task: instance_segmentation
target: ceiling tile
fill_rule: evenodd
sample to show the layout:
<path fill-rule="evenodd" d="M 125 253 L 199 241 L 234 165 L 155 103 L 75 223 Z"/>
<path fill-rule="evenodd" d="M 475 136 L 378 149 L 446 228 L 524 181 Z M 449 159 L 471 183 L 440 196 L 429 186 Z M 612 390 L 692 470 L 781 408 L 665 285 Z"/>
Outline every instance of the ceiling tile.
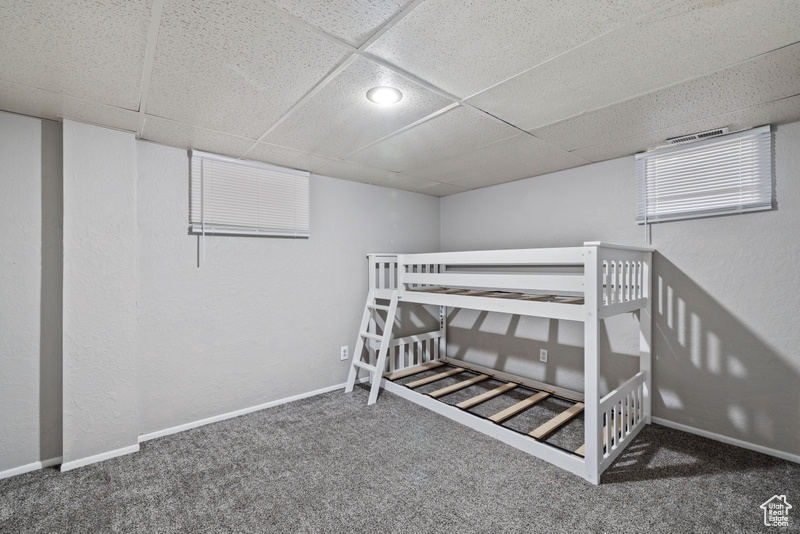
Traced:
<path fill-rule="evenodd" d="M 315 94 L 262 140 L 268 142 L 336 158 L 341 157 L 450 105 L 450 101 L 364 58 L 358 58 Z M 398 88 L 403 94 L 402 100 L 394 106 L 379 106 L 365 99 L 367 90 L 377 85 L 389 85 Z"/>
<path fill-rule="evenodd" d="M 453 109 L 376 144 L 348 156 L 348 160 L 400 172 L 412 168 L 416 168 L 461 153 L 468 152 L 493 142 L 519 134 L 519 130 L 476 110 L 460 106 Z"/>
<path fill-rule="evenodd" d="M 440 197 L 460 193 L 469 190 L 468 188 L 452 184 L 441 183 L 428 187 L 422 188 L 417 192 L 424 194 Z"/>
<path fill-rule="evenodd" d="M 392 175 L 378 183 L 377 185 L 414 192 L 422 192 L 424 189 L 434 187 L 441 184 L 433 181 L 402 174 L 393 173 Z"/>
<path fill-rule="evenodd" d="M 661 5 L 668 4 L 667 0 L 588 2 L 584 0 L 562 0 L 558 2 L 534 2 L 523 0 L 498 3 L 478 0 L 429 0 L 423 3 L 369 47 L 368 52 L 408 71 L 461 98 L 465 98 L 569 50 Z"/>
<path fill-rule="evenodd" d="M 468 102 L 526 130 L 530 130 L 618 102 L 737 63 L 797 41 L 800 36 L 800 3 L 796 0 L 743 0 L 736 2 L 701 1 L 694 0 L 681 2 L 600 37 L 551 61 L 471 98 Z"/>
<path fill-rule="evenodd" d="M 150 12 L 150 0 L 131 0 L 123 2 L 46 1 L 3 0 L 0 4 L 0 79 L 95 101 L 120 108 L 138 111 Z"/>
<path fill-rule="evenodd" d="M 311 25 L 316 26 L 328 34 L 336 37 L 354 46 L 358 47 L 409 4 L 411 0 L 396 1 L 376 0 L 329 0 L 322 2 L 309 2 L 305 0 L 267 0 L 269 4 L 279 8 Z"/>
<path fill-rule="evenodd" d="M 371 184 L 378 184 L 393 177 L 396 173 L 343 161 L 333 161 L 333 162 L 314 171 L 315 173 L 320 175 Z"/>
<path fill-rule="evenodd" d="M 728 126 L 732 132 L 740 131 L 767 124 L 780 124 L 800 120 L 800 95 L 779 100 L 679 125 L 660 130 L 603 143 L 575 151 L 574 154 L 594 162 L 617 158 L 644 151 L 663 145 L 666 139 L 717 128 L 721 126 Z"/>
<path fill-rule="evenodd" d="M 507 167 L 488 169 L 483 173 L 478 169 L 465 175 L 460 179 L 450 182 L 451 184 L 472 189 L 486 187 L 533 177 L 580 166 L 588 163 L 586 160 L 568 153 L 557 156 L 543 159 L 535 162 L 515 164 Z"/>
<path fill-rule="evenodd" d="M 66 94 L 52 92 L 12 83 L 0 81 L 0 101 L 2 109 L 16 113 L 53 120 L 58 120 L 65 118 L 75 121 L 128 131 L 136 131 L 138 123 L 139 114 L 133 111 L 73 97 Z"/>
<path fill-rule="evenodd" d="M 491 173 L 495 170 L 514 166 L 529 169 L 536 169 L 536 163 L 544 159 L 560 156 L 564 158 L 566 163 L 583 164 L 587 162 L 561 149 L 534 137 L 523 133 L 470 152 L 457 156 L 437 161 L 408 171 L 411 175 L 440 182 L 450 182 L 470 176 L 484 176 Z"/>
<path fill-rule="evenodd" d="M 201 150 L 231 157 L 239 157 L 254 144 L 255 140 L 231 135 L 201 128 L 154 116 L 147 115 L 140 138 L 146 140 L 173 147 Z"/>
<path fill-rule="evenodd" d="M 322 37 L 298 28 L 257 0 L 239 0 L 235 2 L 219 0 L 204 0 L 189 3 L 177 0 L 165 0 L 148 97 L 147 113 L 210 129 L 246 137 L 258 138 L 346 57 L 347 53 Z"/>
<path fill-rule="evenodd" d="M 284 147 L 261 142 L 252 146 L 242 157 L 246 159 L 250 159 L 264 162 L 286 167 L 313 172 L 336 161 L 331 159 L 286 147 Z"/>
<path fill-rule="evenodd" d="M 623 139 L 637 135 L 695 121 L 700 117 L 711 117 L 794 95 L 800 94 L 800 43 L 759 57 L 755 59 L 709 75 L 664 89 L 621 103 L 575 117 L 558 123 L 533 130 L 534 135 L 571 151 L 597 145 L 599 140 Z"/>

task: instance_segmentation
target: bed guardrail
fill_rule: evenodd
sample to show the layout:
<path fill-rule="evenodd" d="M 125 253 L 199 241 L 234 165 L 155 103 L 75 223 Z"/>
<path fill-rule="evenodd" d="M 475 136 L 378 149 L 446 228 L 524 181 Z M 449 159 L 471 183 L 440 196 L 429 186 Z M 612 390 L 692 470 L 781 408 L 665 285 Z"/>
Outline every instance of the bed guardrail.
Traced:
<path fill-rule="evenodd" d="M 440 340 L 444 337 L 441 327 L 439 330 L 391 339 L 388 347 L 385 367 L 383 372 L 394 372 L 440 359 L 442 350 Z M 398 271 L 398 256 L 394 254 L 369 254 L 369 287 L 374 298 L 387 300 L 391 299 L 393 293 L 398 287 L 399 276 Z M 367 342 L 368 360 L 371 365 L 376 365 L 379 344 L 377 339 L 371 338 Z M 369 332 L 376 332 L 375 318 L 373 315 L 369 328 Z M 381 328 L 386 328 L 386 324 L 380 324 Z"/>
<path fill-rule="evenodd" d="M 440 359 L 440 341 L 442 334 L 439 330 L 425 333 L 393 339 L 389 345 L 384 372 L 394 372 Z M 377 350 L 370 350 L 370 363 L 375 366 Z"/>
<path fill-rule="evenodd" d="M 639 249 L 632 247 L 620 248 L 601 243 L 598 247 L 598 256 L 601 262 L 602 272 L 600 295 L 598 299 L 600 319 L 636 310 L 644 307 L 649 296 L 650 263 L 651 249 Z"/>
<path fill-rule="evenodd" d="M 628 441 L 632 440 L 639 431 L 647 422 L 644 402 L 647 377 L 647 370 L 639 372 L 619 387 L 608 394 L 600 400 L 598 413 L 602 424 L 603 439 L 604 447 L 600 449 L 602 456 L 599 464 L 601 472 L 619 455 Z"/>
<path fill-rule="evenodd" d="M 396 254 L 369 254 L 369 271 L 368 278 L 369 288 L 374 294 L 375 298 L 386 299 L 391 299 L 391 294 L 398 286 L 398 258 Z"/>

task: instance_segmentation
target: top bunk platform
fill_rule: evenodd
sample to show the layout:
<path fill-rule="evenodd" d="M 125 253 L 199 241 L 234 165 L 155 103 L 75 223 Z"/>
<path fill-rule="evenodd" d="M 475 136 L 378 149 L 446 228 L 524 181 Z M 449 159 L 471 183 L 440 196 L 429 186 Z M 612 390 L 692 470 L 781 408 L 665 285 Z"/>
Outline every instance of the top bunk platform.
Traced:
<path fill-rule="evenodd" d="M 394 295 L 400 301 L 578 321 L 595 320 L 644 308 L 650 293 L 650 271 L 652 248 L 620 245 L 598 242 L 588 242 L 580 247 L 473 251 L 417 254 L 370 254 L 370 285 L 376 298 L 390 298 Z"/>

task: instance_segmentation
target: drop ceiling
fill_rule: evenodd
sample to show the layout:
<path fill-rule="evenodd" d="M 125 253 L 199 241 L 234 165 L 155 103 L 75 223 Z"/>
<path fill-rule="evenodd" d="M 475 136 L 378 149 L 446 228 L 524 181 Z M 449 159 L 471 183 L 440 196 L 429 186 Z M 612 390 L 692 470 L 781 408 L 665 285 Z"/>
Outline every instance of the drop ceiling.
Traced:
<path fill-rule="evenodd" d="M 728 125 L 731 131 L 800 120 L 800 3 L 796 0 L 557 0 L 393 0 L 73 0 L 58 2 L 3 0 L 0 4 L 0 106 L 1 110 L 50 119 L 69 119 L 135 132 L 138 138 L 181 148 L 196 149 L 306 170 L 317 174 L 441 196 L 517 180 L 640 152 L 663 144 L 665 139 Z M 366 90 L 379 85 L 397 86 L 404 95 L 399 104 L 382 108 L 366 100 Z"/>

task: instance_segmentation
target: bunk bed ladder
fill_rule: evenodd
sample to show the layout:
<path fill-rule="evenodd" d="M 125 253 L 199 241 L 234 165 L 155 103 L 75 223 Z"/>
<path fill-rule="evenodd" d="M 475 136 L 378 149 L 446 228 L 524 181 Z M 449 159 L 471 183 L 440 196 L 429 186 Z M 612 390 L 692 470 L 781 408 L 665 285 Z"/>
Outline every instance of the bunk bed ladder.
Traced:
<path fill-rule="evenodd" d="M 360 369 L 367 370 L 371 383 L 368 406 L 376 402 L 383 375 L 386 368 L 386 360 L 398 303 L 398 299 L 393 295 L 388 306 L 378 304 L 374 292 L 370 291 L 368 295 L 351 364 L 351 367 L 346 385 L 345 392 L 349 393 L 353 390 Z M 378 310 L 387 311 L 382 333 L 377 333 L 377 322 L 374 315 Z M 378 345 L 377 357 L 373 363 L 374 347 Z M 363 354 L 367 354 L 367 362 L 363 358 Z"/>

